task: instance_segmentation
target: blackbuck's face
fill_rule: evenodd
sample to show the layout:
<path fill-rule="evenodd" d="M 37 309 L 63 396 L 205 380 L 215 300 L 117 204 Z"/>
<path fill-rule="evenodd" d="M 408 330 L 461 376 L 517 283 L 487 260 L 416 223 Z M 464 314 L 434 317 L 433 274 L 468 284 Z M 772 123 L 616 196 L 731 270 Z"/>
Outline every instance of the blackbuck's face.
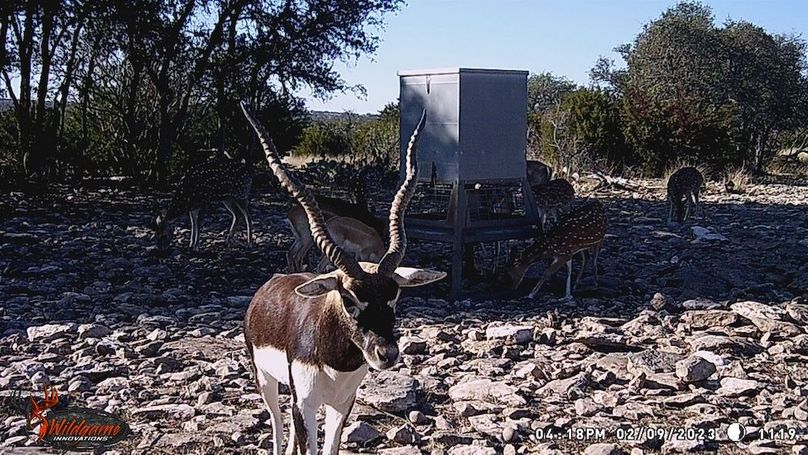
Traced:
<path fill-rule="evenodd" d="M 447 274 L 443 272 L 402 267 L 397 268 L 392 277 L 385 276 L 375 273 L 376 264 L 362 262 L 362 268 L 370 272 L 356 278 L 348 277 L 340 271 L 335 271 L 325 275 L 321 275 L 295 288 L 297 294 L 306 297 L 316 297 L 333 292 L 332 297 L 338 299 L 344 314 L 349 338 L 361 351 L 366 362 L 375 370 L 385 370 L 394 366 L 400 357 L 395 330 L 395 308 L 402 287 L 422 286 L 441 279 Z"/>
<path fill-rule="evenodd" d="M 400 292 L 400 288 L 394 279 L 376 274 L 368 274 L 362 278 L 345 280 L 344 287 L 340 294 L 346 312 L 349 316 L 349 323 L 352 329 L 351 339 L 361 350 L 365 359 L 372 368 L 379 370 L 388 369 L 395 365 L 399 358 L 399 351 L 397 343 L 397 337 L 394 332 L 395 326 L 395 308 Z"/>

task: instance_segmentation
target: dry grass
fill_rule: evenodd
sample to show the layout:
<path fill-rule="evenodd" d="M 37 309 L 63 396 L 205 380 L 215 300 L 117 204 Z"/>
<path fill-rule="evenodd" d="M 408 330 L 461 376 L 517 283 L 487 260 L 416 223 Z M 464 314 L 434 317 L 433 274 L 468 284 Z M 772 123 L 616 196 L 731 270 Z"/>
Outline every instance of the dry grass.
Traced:
<path fill-rule="evenodd" d="M 751 180 L 750 172 L 743 166 L 736 168 L 731 168 L 727 170 L 722 181 L 723 188 L 729 193 L 740 194 L 745 193 Z"/>

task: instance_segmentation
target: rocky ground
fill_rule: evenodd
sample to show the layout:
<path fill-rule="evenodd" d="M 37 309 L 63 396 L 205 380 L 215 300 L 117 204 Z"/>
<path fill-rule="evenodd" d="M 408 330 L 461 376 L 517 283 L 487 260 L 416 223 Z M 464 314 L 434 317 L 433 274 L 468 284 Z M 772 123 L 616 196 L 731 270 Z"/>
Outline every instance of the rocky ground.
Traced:
<path fill-rule="evenodd" d="M 514 292 L 482 279 L 466 287 L 474 298 L 452 303 L 446 301 L 446 282 L 404 294 L 398 306 L 403 361 L 392 371 L 371 374 L 365 381 L 344 436 L 344 451 L 384 454 L 539 454 L 764 453 L 807 454 L 808 426 L 808 187 L 773 183 L 753 185 L 742 195 L 730 195 L 711 185 L 704 198 L 707 218 L 669 226 L 661 181 L 628 181 L 635 191 L 614 189 L 593 194 L 606 203 L 611 223 L 600 261 L 601 285 L 595 289 L 588 273 L 572 301 L 564 301 L 562 273 L 533 300 L 523 297 L 536 278 Z M 223 240 L 229 217 L 218 207 L 203 224 L 201 253 L 187 251 L 188 221 L 180 220 L 174 253 L 166 259 L 155 254 L 147 226 L 154 212 L 153 195 L 113 187 L 73 190 L 56 186 L 48 196 L 11 193 L 0 197 L 0 394 L 55 385 L 63 401 L 118 413 L 131 425 L 134 435 L 114 448 L 116 453 L 271 453 L 269 416 L 253 386 L 240 325 L 254 290 L 283 266 L 291 237 L 283 220 L 287 198 L 268 190 L 256 195 L 252 205 L 257 246 L 227 249 Z M 26 433 L 23 417 L 8 409 L 0 411 L 0 452 L 19 453 L 43 452 Z M 439 244 L 411 243 L 407 262 L 448 271 L 447 250 Z M 749 433 L 741 443 L 730 442 L 726 430 L 737 421 Z"/>

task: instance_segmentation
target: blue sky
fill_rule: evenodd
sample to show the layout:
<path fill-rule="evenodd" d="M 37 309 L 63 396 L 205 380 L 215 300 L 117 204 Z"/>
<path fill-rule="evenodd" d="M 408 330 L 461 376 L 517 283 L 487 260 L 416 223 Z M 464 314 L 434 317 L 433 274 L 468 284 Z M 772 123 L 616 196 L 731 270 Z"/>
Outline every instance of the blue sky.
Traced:
<path fill-rule="evenodd" d="M 549 71 L 582 84 L 588 83 L 588 72 L 597 58 L 602 55 L 619 60 L 612 50 L 617 45 L 632 41 L 644 24 L 658 17 L 669 7 L 676 4 L 676 0 L 551 0 L 410 0 L 396 14 L 386 16 L 386 28 L 380 32 L 381 42 L 375 56 L 361 58 L 357 63 L 349 66 L 339 63 L 334 67 L 349 84 L 363 84 L 367 90 L 366 100 L 351 93 L 337 94 L 327 101 L 313 99 L 305 89 L 300 94 L 306 98 L 308 107 L 315 110 L 348 111 L 359 113 L 375 112 L 398 97 L 397 71 L 404 69 L 442 68 L 462 66 L 529 70 L 534 73 Z M 729 18 L 750 21 L 774 33 L 798 34 L 808 39 L 808 4 L 803 0 L 719 0 L 703 2 L 712 7 L 717 22 L 722 23 Z"/>

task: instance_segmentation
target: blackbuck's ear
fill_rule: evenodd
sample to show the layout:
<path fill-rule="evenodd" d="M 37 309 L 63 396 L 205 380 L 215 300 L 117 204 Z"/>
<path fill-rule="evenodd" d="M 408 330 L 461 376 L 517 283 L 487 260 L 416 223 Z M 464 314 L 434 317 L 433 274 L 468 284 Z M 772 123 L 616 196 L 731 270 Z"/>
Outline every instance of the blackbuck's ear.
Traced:
<path fill-rule="evenodd" d="M 400 287 L 417 287 L 432 283 L 441 279 L 447 276 L 445 272 L 405 267 L 398 267 L 393 274 L 393 278 Z"/>
<path fill-rule="evenodd" d="M 315 278 L 300 285 L 295 288 L 295 293 L 300 296 L 308 298 L 318 297 L 328 293 L 329 292 L 335 290 L 339 287 L 338 279 L 332 275 L 323 275 Z"/>

